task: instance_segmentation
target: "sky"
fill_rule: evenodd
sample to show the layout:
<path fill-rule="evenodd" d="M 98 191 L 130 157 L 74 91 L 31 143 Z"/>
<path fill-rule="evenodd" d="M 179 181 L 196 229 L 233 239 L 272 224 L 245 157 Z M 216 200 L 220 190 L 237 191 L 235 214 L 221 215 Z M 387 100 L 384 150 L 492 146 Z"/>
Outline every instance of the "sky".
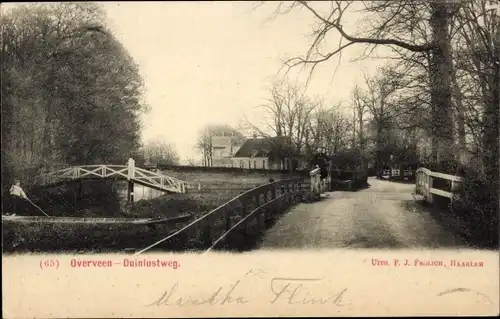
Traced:
<path fill-rule="evenodd" d="M 102 3 L 108 15 L 108 22 L 115 35 L 125 46 L 138 64 L 146 86 L 146 101 L 150 106 L 150 111 L 143 119 L 143 140 L 159 137 L 173 144 L 183 163 L 188 158 L 201 158 L 194 146 L 199 132 L 206 124 L 227 124 L 237 127 L 247 118 L 253 123 L 258 123 L 262 114 L 259 106 L 269 94 L 268 88 L 280 69 L 284 58 L 304 54 L 311 43 L 312 15 L 304 10 L 298 10 L 273 18 L 277 3 L 271 3 L 258 6 L 258 2 L 190 2 Z M 360 81 L 361 69 L 372 70 L 379 64 L 371 60 L 350 63 L 350 58 L 363 51 L 359 47 L 345 52 L 334 78 L 334 72 L 339 59 L 333 59 L 317 68 L 307 87 L 307 95 L 322 96 L 328 101 L 336 101 L 349 98 L 353 86 Z M 299 75 L 298 69 L 290 74 L 290 82 L 304 83 L 308 74 L 307 69 Z M 336 45 L 336 38 L 332 38 L 328 44 Z"/>
<path fill-rule="evenodd" d="M 270 2 L 258 7 L 259 2 L 144 2 L 101 2 L 107 14 L 108 24 L 114 34 L 123 44 L 138 65 L 145 84 L 145 100 L 151 109 L 143 118 L 142 141 L 160 137 L 173 145 L 184 164 L 188 158 L 200 159 L 199 155 L 194 146 L 200 130 L 207 124 L 227 124 L 236 128 L 248 118 L 252 123 L 259 123 L 263 115 L 260 106 L 269 95 L 269 87 L 283 65 L 283 58 L 304 55 L 311 44 L 314 17 L 304 9 L 294 10 L 287 14 L 272 18 L 278 2 Z M 362 52 L 362 47 L 351 46 L 343 52 L 342 62 L 333 76 L 339 60 L 335 58 L 318 66 L 307 87 L 306 93 L 311 96 L 321 96 L 329 103 L 348 99 L 355 84 L 362 84 L 362 69 L 372 73 L 381 61 L 367 60 L 350 63 L 350 59 Z M 295 68 L 288 76 L 292 83 L 303 84 L 309 73 Z M 352 12 L 345 18 L 347 30 L 351 31 L 361 17 Z M 338 38 L 332 31 L 324 50 L 337 48 Z"/>

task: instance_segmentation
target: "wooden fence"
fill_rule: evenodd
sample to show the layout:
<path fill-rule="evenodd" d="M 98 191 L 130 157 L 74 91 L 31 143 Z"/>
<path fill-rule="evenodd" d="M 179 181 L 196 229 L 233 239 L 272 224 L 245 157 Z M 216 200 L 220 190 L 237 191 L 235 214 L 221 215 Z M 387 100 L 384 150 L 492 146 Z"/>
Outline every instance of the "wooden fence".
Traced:
<path fill-rule="evenodd" d="M 432 203 L 435 195 L 445 197 L 453 200 L 455 193 L 458 189 L 463 180 L 462 178 L 457 176 L 435 172 L 425 168 L 419 168 L 416 172 L 416 193 L 423 196 L 427 202 Z"/>
<path fill-rule="evenodd" d="M 303 199 L 307 194 L 307 186 L 303 178 L 294 178 L 261 185 L 245 192 L 188 224 L 159 241 L 139 251 L 136 255 L 140 254 L 160 244 L 162 248 L 180 246 L 184 249 L 199 249 L 210 250 L 222 248 L 227 249 L 237 249 L 252 241 L 257 236 L 275 219 L 285 210 Z"/>

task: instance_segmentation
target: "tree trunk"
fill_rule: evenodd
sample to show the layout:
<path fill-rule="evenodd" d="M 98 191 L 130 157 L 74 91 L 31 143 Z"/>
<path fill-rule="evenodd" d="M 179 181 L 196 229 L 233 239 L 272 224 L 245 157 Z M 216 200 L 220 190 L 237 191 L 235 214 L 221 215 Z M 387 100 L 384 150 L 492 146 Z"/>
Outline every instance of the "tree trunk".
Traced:
<path fill-rule="evenodd" d="M 377 130 L 376 145 L 376 149 L 377 147 L 376 154 L 376 169 L 377 177 L 381 177 L 382 175 L 381 156 L 381 150 L 382 146 L 381 139 L 381 131 L 380 126 L 379 124 Z"/>
<path fill-rule="evenodd" d="M 352 146 L 353 150 L 356 146 L 356 135 L 357 137 L 356 130 L 356 108 L 353 108 L 353 129 Z"/>
<path fill-rule="evenodd" d="M 453 86 L 455 94 L 456 110 L 456 119 L 458 134 L 458 159 L 463 165 L 466 160 L 466 144 L 465 121 L 465 107 L 462 102 L 462 98 L 460 92 L 460 90 L 456 76 L 456 72 L 454 68 L 453 68 L 451 73 Z"/>
<path fill-rule="evenodd" d="M 489 100 L 486 104 L 484 113 L 483 114 L 484 127 L 483 140 L 483 163 L 486 179 L 491 183 L 490 186 L 498 192 L 499 174 L 499 141 L 499 123 L 500 101 L 500 42 L 498 39 L 499 33 L 497 29 L 497 34 L 494 38 L 493 57 L 493 73 L 490 77 L 490 92 L 491 92 Z"/>
<path fill-rule="evenodd" d="M 359 141 L 361 160 L 361 166 L 364 170 L 366 168 L 365 153 L 365 142 L 363 124 L 363 115 L 360 109 L 358 109 L 358 114 L 359 134 Z"/>
<path fill-rule="evenodd" d="M 454 159 L 453 148 L 454 142 L 453 131 L 452 105 L 450 80 L 452 65 L 451 48 L 449 32 L 449 19 L 448 4 L 440 2 L 433 2 L 431 5 L 432 10 L 430 22 L 434 45 L 432 52 L 430 69 L 431 81 L 431 103 L 433 107 L 432 124 L 433 152 L 437 157 L 432 159 L 437 162 L 448 161 Z"/>

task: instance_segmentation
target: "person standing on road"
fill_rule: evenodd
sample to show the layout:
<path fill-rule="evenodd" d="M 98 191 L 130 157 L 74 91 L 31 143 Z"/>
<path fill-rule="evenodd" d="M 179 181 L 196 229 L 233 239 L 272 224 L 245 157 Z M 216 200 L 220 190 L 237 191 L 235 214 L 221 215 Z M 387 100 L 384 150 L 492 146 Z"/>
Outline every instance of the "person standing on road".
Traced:
<path fill-rule="evenodd" d="M 27 199 L 27 197 L 20 185 L 20 180 L 16 180 L 14 185 L 11 186 L 10 191 L 12 214 L 17 214 L 24 211 L 25 202 Z"/>

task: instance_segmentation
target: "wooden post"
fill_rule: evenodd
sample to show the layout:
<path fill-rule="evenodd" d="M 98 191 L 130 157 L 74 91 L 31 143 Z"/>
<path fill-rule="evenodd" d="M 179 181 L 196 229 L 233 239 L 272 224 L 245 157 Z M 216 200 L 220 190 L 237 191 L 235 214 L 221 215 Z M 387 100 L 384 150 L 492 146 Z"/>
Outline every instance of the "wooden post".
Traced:
<path fill-rule="evenodd" d="M 258 226 L 259 231 L 265 229 L 266 212 L 266 208 L 262 208 L 264 209 L 259 209 L 258 214 L 257 212 Z"/>
<path fill-rule="evenodd" d="M 83 182 L 81 179 L 78 183 L 77 194 L 77 199 L 80 200 L 82 199 L 83 193 Z"/>
<path fill-rule="evenodd" d="M 246 202 L 244 203 L 243 204 L 241 218 L 242 219 L 246 217 L 248 213 L 248 203 Z M 248 221 L 243 223 L 241 232 L 245 238 L 246 234 L 247 236 L 247 225 Z"/>
<path fill-rule="evenodd" d="M 129 203 L 133 203 L 134 201 L 134 182 L 131 180 L 129 180 L 128 183 L 128 201 Z"/>
<path fill-rule="evenodd" d="M 391 153 L 389 160 L 389 173 L 388 180 L 392 180 L 392 176 L 393 162 L 393 156 Z"/>
<path fill-rule="evenodd" d="M 74 213 L 76 216 L 77 208 L 77 199 L 78 188 L 79 188 L 77 184 L 77 191 L 75 192 L 74 193 Z"/>
<path fill-rule="evenodd" d="M 127 174 L 128 178 L 128 202 L 132 203 L 133 201 L 134 203 L 134 183 L 133 181 L 135 177 L 135 161 L 131 158 L 129 158 L 128 163 L 128 170 Z"/>
<path fill-rule="evenodd" d="M 205 247 L 209 247 L 213 244 L 212 235 L 212 228 L 211 230 L 212 222 L 212 216 L 208 216 L 202 225 L 203 229 L 202 230 L 202 240 L 203 244 Z"/>
<path fill-rule="evenodd" d="M 225 230 L 228 231 L 231 227 L 231 222 L 230 209 L 226 209 L 224 210 L 225 226 Z"/>
<path fill-rule="evenodd" d="M 317 190 L 317 175 L 315 174 L 310 174 L 311 185 L 310 190 L 310 199 L 311 201 L 315 198 Z"/>
<path fill-rule="evenodd" d="M 429 176 L 428 177 L 428 186 L 427 190 L 428 194 L 428 201 L 429 203 L 433 203 L 433 195 L 430 190 L 433 186 L 433 177 Z"/>

